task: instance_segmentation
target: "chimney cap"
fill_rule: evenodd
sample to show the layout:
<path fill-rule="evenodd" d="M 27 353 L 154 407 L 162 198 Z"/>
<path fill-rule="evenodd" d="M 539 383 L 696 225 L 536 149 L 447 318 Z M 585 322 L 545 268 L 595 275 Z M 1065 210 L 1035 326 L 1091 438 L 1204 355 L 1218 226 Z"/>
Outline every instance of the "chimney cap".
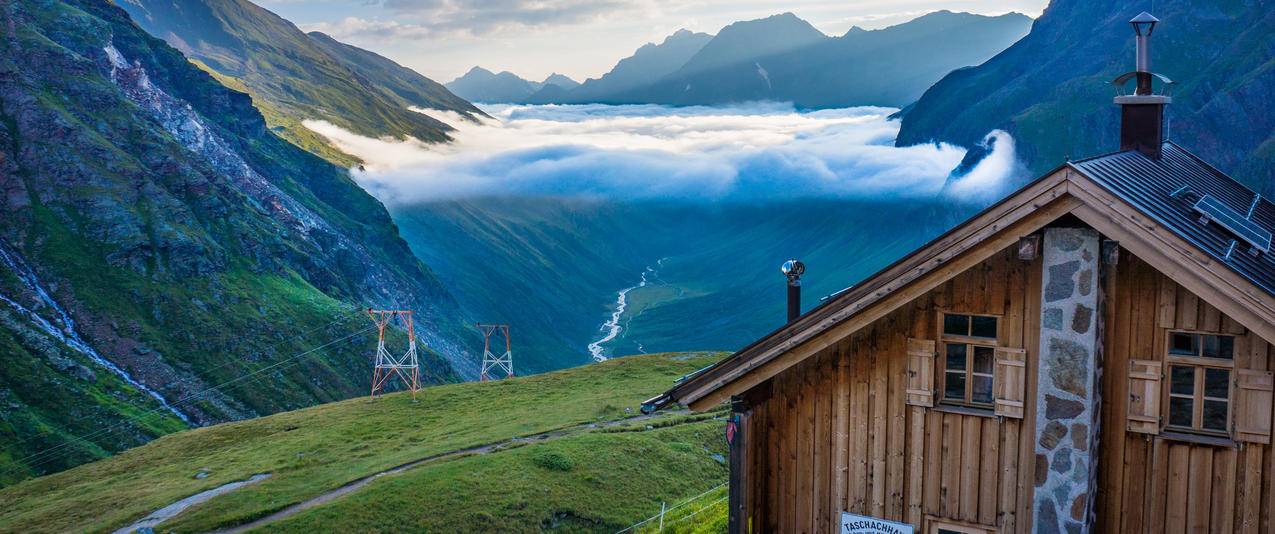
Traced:
<path fill-rule="evenodd" d="M 795 280 L 804 274 L 805 268 L 804 263 L 796 259 L 788 259 L 781 267 L 781 272 L 791 280 Z"/>
<path fill-rule="evenodd" d="M 1143 11 L 1128 22 L 1134 27 L 1136 35 L 1144 35 L 1144 28 L 1145 30 L 1145 35 L 1149 36 L 1154 29 L 1155 25 L 1160 22 L 1157 18 L 1145 11 Z"/>

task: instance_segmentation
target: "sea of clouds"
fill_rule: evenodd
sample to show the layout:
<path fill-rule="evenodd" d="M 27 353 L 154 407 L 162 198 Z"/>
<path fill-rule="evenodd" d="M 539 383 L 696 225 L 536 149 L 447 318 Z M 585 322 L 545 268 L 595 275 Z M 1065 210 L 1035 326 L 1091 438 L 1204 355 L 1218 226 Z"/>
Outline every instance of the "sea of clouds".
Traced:
<path fill-rule="evenodd" d="M 1015 157 L 1013 138 L 998 130 L 987 135 L 992 152 L 961 177 L 951 175 L 966 153 L 963 148 L 945 144 L 893 147 L 899 121 L 886 119 L 893 109 L 866 107 L 801 112 L 786 104 L 764 103 L 726 107 L 670 107 L 650 105 L 489 106 L 484 109 L 492 118 L 475 123 L 445 111 L 416 109 L 455 126 L 454 143 L 429 145 L 412 140 L 378 139 L 357 135 L 324 121 L 305 121 L 304 125 L 366 162 L 353 173 L 359 183 L 387 204 L 403 204 L 491 195 L 587 196 L 631 200 L 754 201 L 810 198 L 913 199 L 985 203 L 1000 197 L 1025 172 Z"/>

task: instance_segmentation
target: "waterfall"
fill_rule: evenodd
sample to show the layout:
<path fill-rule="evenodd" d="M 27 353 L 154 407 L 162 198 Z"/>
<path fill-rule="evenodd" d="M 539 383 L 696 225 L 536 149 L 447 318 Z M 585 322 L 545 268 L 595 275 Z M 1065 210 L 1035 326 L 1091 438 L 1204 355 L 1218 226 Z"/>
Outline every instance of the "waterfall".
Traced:
<path fill-rule="evenodd" d="M 52 321 L 2 294 L 0 300 L 9 305 L 46 333 L 115 374 L 134 387 L 156 399 L 162 406 L 188 424 L 192 424 L 191 420 L 184 414 L 168 403 L 160 394 L 133 378 L 130 374 L 102 356 L 93 347 L 83 340 L 77 331 L 75 323 L 69 315 L 48 293 L 36 275 L 16 253 L 10 252 L 4 244 L 0 241 L 0 262 L 17 276 L 20 282 L 45 306 L 53 312 Z"/>

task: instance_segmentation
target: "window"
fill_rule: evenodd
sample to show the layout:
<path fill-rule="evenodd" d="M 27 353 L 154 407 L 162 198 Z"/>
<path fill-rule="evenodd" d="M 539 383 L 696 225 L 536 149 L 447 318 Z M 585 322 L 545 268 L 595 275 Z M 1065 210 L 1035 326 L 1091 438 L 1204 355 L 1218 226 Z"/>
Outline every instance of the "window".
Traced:
<path fill-rule="evenodd" d="M 929 533 L 932 534 L 990 534 L 996 532 L 995 529 L 968 524 L 946 522 L 938 520 L 932 520 L 930 524 Z"/>
<path fill-rule="evenodd" d="M 1232 410 L 1231 387 L 1234 364 L 1234 337 L 1186 332 L 1169 332 L 1166 362 L 1169 367 L 1165 377 L 1169 380 L 1167 410 L 1167 429 L 1204 434 L 1227 435 Z"/>
<path fill-rule="evenodd" d="M 996 358 L 996 345 L 998 334 L 998 318 L 993 316 L 965 315 L 942 313 L 941 352 L 943 403 L 986 408 L 993 406 L 993 381 Z"/>

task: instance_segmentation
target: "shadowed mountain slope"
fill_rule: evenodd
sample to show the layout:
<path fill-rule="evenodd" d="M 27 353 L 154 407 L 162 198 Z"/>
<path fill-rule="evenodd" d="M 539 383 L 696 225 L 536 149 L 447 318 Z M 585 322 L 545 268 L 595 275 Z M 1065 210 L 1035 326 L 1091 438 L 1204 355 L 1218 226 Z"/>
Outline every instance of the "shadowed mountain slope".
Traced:
<path fill-rule="evenodd" d="M 10 3 L 0 20 L 0 134 L 0 346 L 0 482 L 11 482 L 98 458 L 183 427 L 256 416 L 364 394 L 374 337 L 368 335 L 367 305 L 416 308 L 421 338 L 444 357 L 425 352 L 425 380 L 438 383 L 476 374 L 461 347 L 472 342 L 456 303 L 428 268 L 412 255 L 383 206 L 355 184 L 346 171 L 275 136 L 247 95 L 224 87 L 171 47 L 141 30 L 116 5 L 90 0 Z M 212 385 L 234 386 L 206 392 Z"/>
<path fill-rule="evenodd" d="M 993 128 L 1008 131 L 1016 140 L 1018 152 L 1035 173 L 1043 172 L 1064 161 L 1115 150 L 1118 146 L 1118 110 L 1116 105 L 1105 105 L 1115 93 L 1109 81 L 1134 67 L 1134 37 L 1128 21 L 1149 6 L 1140 1 L 1054 0 L 1024 39 L 980 66 L 953 72 L 931 88 L 904 117 L 897 142 L 900 146 L 941 140 L 972 147 Z M 1172 91 L 1174 102 L 1166 109 L 1170 138 L 1266 196 L 1275 193 L 1275 99 L 1275 12 L 1267 1 L 1184 0 L 1157 4 L 1154 15 L 1162 20 L 1151 38 L 1152 69 L 1178 82 Z"/>

